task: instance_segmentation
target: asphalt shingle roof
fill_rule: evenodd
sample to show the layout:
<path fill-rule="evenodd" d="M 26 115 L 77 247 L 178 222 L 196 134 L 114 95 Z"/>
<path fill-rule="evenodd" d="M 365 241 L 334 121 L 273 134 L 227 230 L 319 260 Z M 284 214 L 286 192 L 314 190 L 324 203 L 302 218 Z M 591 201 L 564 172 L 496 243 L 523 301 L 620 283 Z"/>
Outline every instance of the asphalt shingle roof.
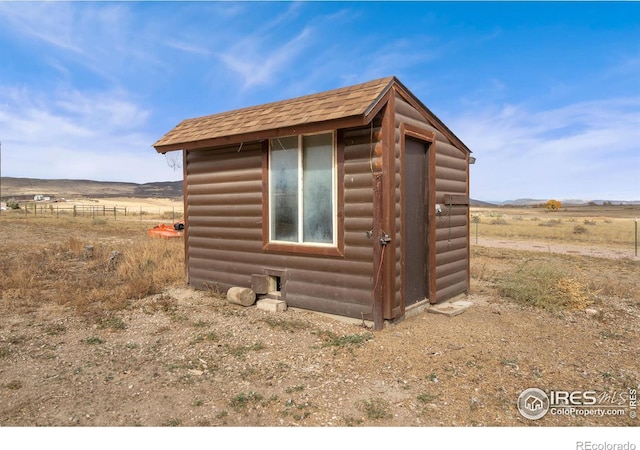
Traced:
<path fill-rule="evenodd" d="M 197 118 L 186 119 L 152 145 L 159 151 L 170 149 L 182 144 L 250 133 L 360 116 L 364 118 L 370 110 L 374 108 L 395 81 L 395 77 L 387 77 L 360 84 L 291 99 L 244 108 Z"/>

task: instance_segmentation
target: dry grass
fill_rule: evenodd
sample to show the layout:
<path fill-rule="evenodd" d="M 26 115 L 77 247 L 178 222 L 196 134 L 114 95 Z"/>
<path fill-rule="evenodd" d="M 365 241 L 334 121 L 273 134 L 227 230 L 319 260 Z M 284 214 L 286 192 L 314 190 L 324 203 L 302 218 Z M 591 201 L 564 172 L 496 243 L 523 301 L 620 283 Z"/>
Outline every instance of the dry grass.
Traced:
<path fill-rule="evenodd" d="M 475 235 L 475 224 L 474 219 L 478 221 L 478 236 L 483 237 L 504 238 L 524 240 L 550 241 L 586 245 L 593 245 L 605 248 L 634 248 L 634 221 L 636 217 L 640 217 L 640 207 L 623 206 L 603 208 L 597 207 L 570 208 L 555 212 L 550 212 L 537 208 L 471 208 L 471 234 Z"/>
<path fill-rule="evenodd" d="M 167 240 L 150 238 L 145 234 L 150 225 L 131 221 L 97 221 L 93 219 L 76 219 L 71 220 L 63 219 L 32 219 L 26 220 L 4 219 L 1 224 L 4 241 L 20 243 L 0 253 L 0 288 L 5 305 L 17 308 L 35 308 L 45 303 L 59 304 L 81 311 L 111 311 L 125 308 L 137 299 L 160 292 L 169 285 L 184 281 L 184 247 L 182 239 Z"/>
<path fill-rule="evenodd" d="M 570 270 L 554 261 L 532 261 L 527 259 L 516 268 L 516 269 L 496 278 L 498 292 L 505 297 L 511 298 L 521 303 L 549 310 L 570 309 L 583 309 L 595 302 L 595 295 L 589 289 L 587 284 L 577 278 L 574 270 Z"/>
<path fill-rule="evenodd" d="M 157 221 L 143 222 L 138 219 L 108 220 L 101 218 L 24 218 L 2 215 L 0 219 L 0 237 L 6 248 L 0 255 L 0 289 L 5 307 L 34 309 L 43 304 L 57 304 L 85 312 L 108 312 L 126 308 L 145 296 L 162 292 L 169 285 L 184 283 L 184 248 L 182 239 L 166 240 L 149 238 L 145 232 Z M 637 276 L 640 266 L 639 261 L 602 259 L 571 255 L 536 253 L 503 249 L 473 247 L 472 252 L 472 283 L 484 282 L 493 289 L 492 293 L 502 295 L 523 303 L 547 309 L 582 308 L 608 297 L 640 298 Z M 588 233 L 575 233 L 577 217 L 528 209 L 508 215 L 485 210 L 471 212 L 480 218 L 481 235 L 516 236 L 525 239 L 556 239 L 561 242 L 577 242 L 593 244 L 593 240 L 629 244 L 629 237 L 620 232 L 628 228 L 628 221 L 620 218 L 603 218 L 581 219 L 579 223 L 589 223 Z M 539 226 L 552 221 L 555 226 Z"/>
<path fill-rule="evenodd" d="M 472 280 L 480 289 L 490 289 L 490 293 L 500 295 L 526 305 L 554 311 L 570 309 L 583 309 L 591 305 L 596 306 L 609 298 L 640 299 L 640 288 L 637 282 L 637 275 L 640 271 L 640 261 L 628 259 L 608 259 L 574 255 L 479 247 L 473 247 L 471 260 Z M 536 208 L 501 208 L 497 209 L 473 208 L 471 216 L 478 221 L 478 233 L 481 237 L 509 239 L 519 241 L 550 242 L 602 249 L 625 249 L 634 251 L 634 219 L 640 212 L 640 207 L 634 206 L 602 207 L 601 206 L 566 208 L 557 212 L 549 212 Z M 473 219 L 471 233 L 476 233 Z M 498 220 L 508 224 L 496 226 Z"/>
<path fill-rule="evenodd" d="M 640 286 L 637 282 L 637 275 L 640 271 L 640 262 L 629 259 L 610 259 L 573 255 L 568 255 L 482 247 L 472 247 L 471 270 L 472 281 L 476 290 L 487 286 L 495 293 L 527 305 L 554 311 L 569 309 L 583 309 L 590 305 L 596 305 L 610 298 L 629 299 L 640 299 Z"/>

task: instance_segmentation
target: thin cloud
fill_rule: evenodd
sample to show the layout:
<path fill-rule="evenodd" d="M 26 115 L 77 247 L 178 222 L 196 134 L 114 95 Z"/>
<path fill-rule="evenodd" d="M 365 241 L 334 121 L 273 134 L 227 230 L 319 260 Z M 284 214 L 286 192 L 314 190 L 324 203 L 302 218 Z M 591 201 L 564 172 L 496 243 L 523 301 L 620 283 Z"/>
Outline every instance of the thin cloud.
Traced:
<path fill-rule="evenodd" d="M 279 45 L 274 50 L 269 51 L 262 46 L 262 38 L 254 36 L 244 40 L 227 51 L 218 55 L 221 61 L 230 69 L 242 77 L 244 89 L 271 83 L 279 73 L 290 70 L 290 64 L 305 48 L 308 44 L 310 35 L 310 29 L 306 28 L 291 39 Z"/>
<path fill-rule="evenodd" d="M 296 2 L 288 4 L 284 11 L 277 13 L 271 4 L 257 4 L 254 12 L 255 17 L 250 16 L 245 20 L 238 22 L 236 28 L 226 27 L 228 45 L 220 44 L 226 50 L 216 52 L 216 56 L 222 64 L 221 72 L 230 72 L 239 75 L 243 91 L 272 84 L 279 78 L 286 77 L 286 73 L 291 71 L 301 56 L 314 45 L 315 26 L 298 22 L 304 5 Z M 321 17 L 314 17 L 313 24 L 320 22 Z M 271 18 L 266 21 L 261 20 L 258 16 Z M 252 30 L 248 35 L 246 30 Z"/>
<path fill-rule="evenodd" d="M 0 2 L 0 15 L 3 19 L 4 26 L 14 28 L 16 35 L 28 37 L 35 39 L 65 50 L 83 54 L 83 50 L 77 41 L 74 31 L 75 14 L 72 4 L 61 4 L 53 2 L 32 3 L 28 5 L 8 2 Z"/>
<path fill-rule="evenodd" d="M 551 197 L 563 192 L 576 198 L 604 198 L 615 194 L 619 200 L 637 199 L 640 192 L 640 155 L 636 147 L 640 139 L 640 97 L 583 102 L 535 113 L 523 106 L 505 106 L 499 110 L 473 110 L 451 121 L 451 128 L 459 131 L 459 136 L 474 152 L 479 162 L 472 169 L 472 195 L 489 200 L 517 196 Z"/>
<path fill-rule="evenodd" d="M 76 178 L 118 181 L 134 181 L 143 182 L 155 180 L 160 176 L 166 179 L 180 178 L 181 174 L 173 173 L 161 157 L 154 158 L 150 145 L 154 137 L 138 130 L 143 130 L 150 112 L 128 100 L 127 92 L 82 93 L 77 91 L 60 91 L 51 94 L 7 87 L 0 89 L 0 128 L 2 132 L 3 154 L 3 171 L 22 176 L 49 178 Z"/>
<path fill-rule="evenodd" d="M 211 51 L 207 48 L 193 44 L 176 40 L 169 40 L 165 42 L 165 46 L 184 52 L 202 56 L 207 56 L 211 55 Z"/>
<path fill-rule="evenodd" d="M 133 12 L 124 5 L 119 4 L 62 2 L 33 2 L 22 3 L 0 2 L 0 17 L 5 22 L 7 30 L 16 39 L 24 41 L 33 46 L 43 45 L 49 48 L 47 59 L 52 67 L 63 72 L 71 70 L 69 67 L 76 65 L 87 69 L 112 83 L 118 83 L 123 73 L 136 67 L 152 66 L 161 67 L 167 64 L 151 50 L 155 44 L 152 34 L 147 34 L 147 28 L 154 25 L 133 25 Z"/>
<path fill-rule="evenodd" d="M 68 91 L 60 94 L 59 98 L 55 100 L 55 105 L 59 107 L 59 112 L 77 121 L 92 127 L 99 125 L 102 130 L 114 132 L 139 128 L 145 125 L 149 116 L 149 112 L 128 100 L 130 96 L 125 92 L 115 92 L 99 93 L 91 95 L 77 91 Z"/>

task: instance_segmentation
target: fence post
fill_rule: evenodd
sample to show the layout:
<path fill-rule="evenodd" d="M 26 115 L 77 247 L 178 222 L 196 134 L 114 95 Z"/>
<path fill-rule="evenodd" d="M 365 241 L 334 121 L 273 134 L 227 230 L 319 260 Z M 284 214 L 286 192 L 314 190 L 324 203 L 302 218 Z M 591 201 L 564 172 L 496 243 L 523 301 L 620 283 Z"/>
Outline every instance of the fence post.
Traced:
<path fill-rule="evenodd" d="M 117 215 L 116 211 L 117 209 L 114 205 L 113 213 L 114 211 L 114 221 L 117 220 Z"/>
<path fill-rule="evenodd" d="M 638 219 L 636 216 L 635 221 L 635 255 L 637 258 L 638 254 Z"/>
<path fill-rule="evenodd" d="M 479 216 L 474 216 L 475 230 L 475 243 L 478 244 L 478 230 Z"/>

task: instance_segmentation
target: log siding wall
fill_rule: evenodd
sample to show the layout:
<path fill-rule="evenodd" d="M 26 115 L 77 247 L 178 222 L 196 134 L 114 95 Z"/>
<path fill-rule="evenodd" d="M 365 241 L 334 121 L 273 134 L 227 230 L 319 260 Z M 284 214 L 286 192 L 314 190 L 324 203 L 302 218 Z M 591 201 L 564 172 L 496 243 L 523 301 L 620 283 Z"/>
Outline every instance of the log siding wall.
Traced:
<path fill-rule="evenodd" d="M 372 229 L 373 215 L 373 195 L 370 159 L 373 146 L 372 137 L 379 138 L 380 124 L 378 119 L 372 126 L 338 131 L 338 152 L 344 152 L 343 178 L 338 180 L 338 189 L 343 189 L 344 251 L 343 256 L 327 256 L 266 251 L 263 247 L 263 160 L 266 148 L 261 142 L 245 143 L 240 150 L 238 145 L 202 150 L 188 150 L 185 156 L 185 195 L 187 230 L 186 245 L 188 278 L 189 284 L 197 288 L 214 288 L 224 293 L 231 286 L 251 287 L 251 274 L 279 273 L 283 284 L 282 291 L 288 306 L 297 307 L 353 317 L 371 319 L 373 280 L 373 242 L 366 232 Z"/>
<path fill-rule="evenodd" d="M 430 200 L 442 206 L 442 215 L 433 217 L 429 232 L 436 234 L 429 240 L 435 247 L 435 254 L 429 256 L 430 265 L 429 270 L 431 281 L 429 300 L 431 303 L 440 302 L 469 290 L 469 209 L 468 205 L 469 191 L 468 166 L 469 162 L 467 152 L 456 148 L 444 134 L 431 125 L 425 116 L 401 95 L 395 94 L 396 156 L 401 164 L 401 142 L 404 138 L 402 130 L 403 124 L 418 128 L 434 134 L 435 139 L 429 151 L 435 150 L 435 156 L 430 159 L 435 162 L 435 168 L 430 168 L 430 173 L 436 175 L 429 182 L 429 189 L 435 189 L 435 193 L 430 193 Z M 396 280 L 396 296 L 402 297 L 403 293 L 401 278 Z M 401 252 L 401 236 L 397 241 L 397 253 Z M 460 204 L 460 198 L 467 198 L 466 204 Z M 396 194 L 400 199 L 401 195 L 396 188 Z M 398 202 L 398 206 L 402 209 L 402 202 Z M 433 203 L 429 208 L 436 208 Z M 402 217 L 401 210 L 398 215 Z"/>

